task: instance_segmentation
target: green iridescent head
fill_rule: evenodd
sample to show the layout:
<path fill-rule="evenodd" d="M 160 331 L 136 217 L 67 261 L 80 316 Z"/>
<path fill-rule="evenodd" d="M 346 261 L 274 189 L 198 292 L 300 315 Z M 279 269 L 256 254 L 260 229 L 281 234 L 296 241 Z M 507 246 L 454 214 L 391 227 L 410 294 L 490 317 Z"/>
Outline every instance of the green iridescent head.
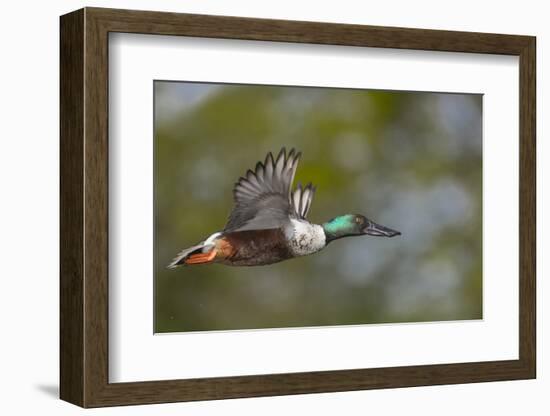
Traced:
<path fill-rule="evenodd" d="M 322 225 L 326 236 L 326 240 L 327 244 L 332 241 L 343 237 L 365 235 L 391 237 L 402 234 L 399 232 L 378 224 L 366 218 L 365 216 L 357 214 L 346 214 L 334 218 Z"/>

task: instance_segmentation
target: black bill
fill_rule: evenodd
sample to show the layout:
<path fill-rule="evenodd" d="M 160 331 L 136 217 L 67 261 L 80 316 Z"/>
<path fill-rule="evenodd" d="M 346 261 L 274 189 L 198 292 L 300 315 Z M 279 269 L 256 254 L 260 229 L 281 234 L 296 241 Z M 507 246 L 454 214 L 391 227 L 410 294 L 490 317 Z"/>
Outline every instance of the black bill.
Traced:
<path fill-rule="evenodd" d="M 381 225 L 375 223 L 370 220 L 367 225 L 363 230 L 363 233 L 369 235 L 374 236 L 393 237 L 401 234 L 401 232 L 397 231 Z"/>

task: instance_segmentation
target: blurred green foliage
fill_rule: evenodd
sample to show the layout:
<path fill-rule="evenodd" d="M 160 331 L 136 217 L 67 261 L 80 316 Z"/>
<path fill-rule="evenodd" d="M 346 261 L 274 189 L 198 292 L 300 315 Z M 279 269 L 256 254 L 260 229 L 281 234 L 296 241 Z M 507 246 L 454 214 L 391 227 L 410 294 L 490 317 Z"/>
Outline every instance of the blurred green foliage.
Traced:
<path fill-rule="evenodd" d="M 155 92 L 155 332 L 164 332 L 479 319 L 482 315 L 482 97 L 478 95 L 293 87 L 236 85 L 156 81 Z M 338 240 L 317 254 L 272 265 L 248 268 L 211 265 L 166 270 L 166 265 L 181 250 L 222 229 L 232 207 L 232 188 L 236 180 L 270 151 L 277 152 L 283 146 L 304 152 L 294 181 L 312 182 L 318 187 L 308 219 L 319 224 L 339 214 L 358 213 L 404 233 L 393 239 L 367 237 Z"/>

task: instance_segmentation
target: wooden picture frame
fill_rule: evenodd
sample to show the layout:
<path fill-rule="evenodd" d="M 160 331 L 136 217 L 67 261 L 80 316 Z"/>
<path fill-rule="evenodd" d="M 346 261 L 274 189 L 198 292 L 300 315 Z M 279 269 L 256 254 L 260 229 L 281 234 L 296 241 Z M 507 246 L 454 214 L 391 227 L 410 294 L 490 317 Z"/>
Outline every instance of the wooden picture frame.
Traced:
<path fill-rule="evenodd" d="M 92 407 L 342 391 L 536 378 L 535 277 L 536 226 L 535 131 L 535 37 L 523 36 L 337 24 L 92 8 L 86 8 L 62 16 L 60 20 L 61 108 L 61 145 L 60 348 L 60 395 L 62 399 L 83 407 Z M 121 383 L 109 383 L 108 372 L 108 127 L 108 36 L 111 32 L 288 42 L 509 55 L 519 56 L 520 179 L 519 360 L 514 360 L 279 374 Z"/>

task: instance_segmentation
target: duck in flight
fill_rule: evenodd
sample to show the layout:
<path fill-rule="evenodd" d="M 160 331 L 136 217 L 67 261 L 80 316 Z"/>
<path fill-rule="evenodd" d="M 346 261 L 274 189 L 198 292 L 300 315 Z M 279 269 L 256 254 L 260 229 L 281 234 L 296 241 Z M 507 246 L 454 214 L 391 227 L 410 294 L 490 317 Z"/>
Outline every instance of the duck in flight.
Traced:
<path fill-rule="evenodd" d="M 254 266 L 265 265 L 315 253 L 321 250 L 331 242 L 344 237 L 366 235 L 374 236 L 393 237 L 402 233 L 378 224 L 359 214 L 347 214 L 336 217 L 321 225 L 309 223 L 307 217 L 316 188 L 310 183 L 303 188 L 299 183 L 293 192 L 291 189 L 301 153 L 296 153 L 293 148 L 289 153 L 283 148 L 275 159 L 269 152 L 264 162 L 258 162 L 254 170 L 248 170 L 233 187 L 234 206 L 224 230 L 211 235 L 203 241 L 180 252 L 167 267 L 174 268 L 178 266 L 217 263 L 233 266 Z"/>

